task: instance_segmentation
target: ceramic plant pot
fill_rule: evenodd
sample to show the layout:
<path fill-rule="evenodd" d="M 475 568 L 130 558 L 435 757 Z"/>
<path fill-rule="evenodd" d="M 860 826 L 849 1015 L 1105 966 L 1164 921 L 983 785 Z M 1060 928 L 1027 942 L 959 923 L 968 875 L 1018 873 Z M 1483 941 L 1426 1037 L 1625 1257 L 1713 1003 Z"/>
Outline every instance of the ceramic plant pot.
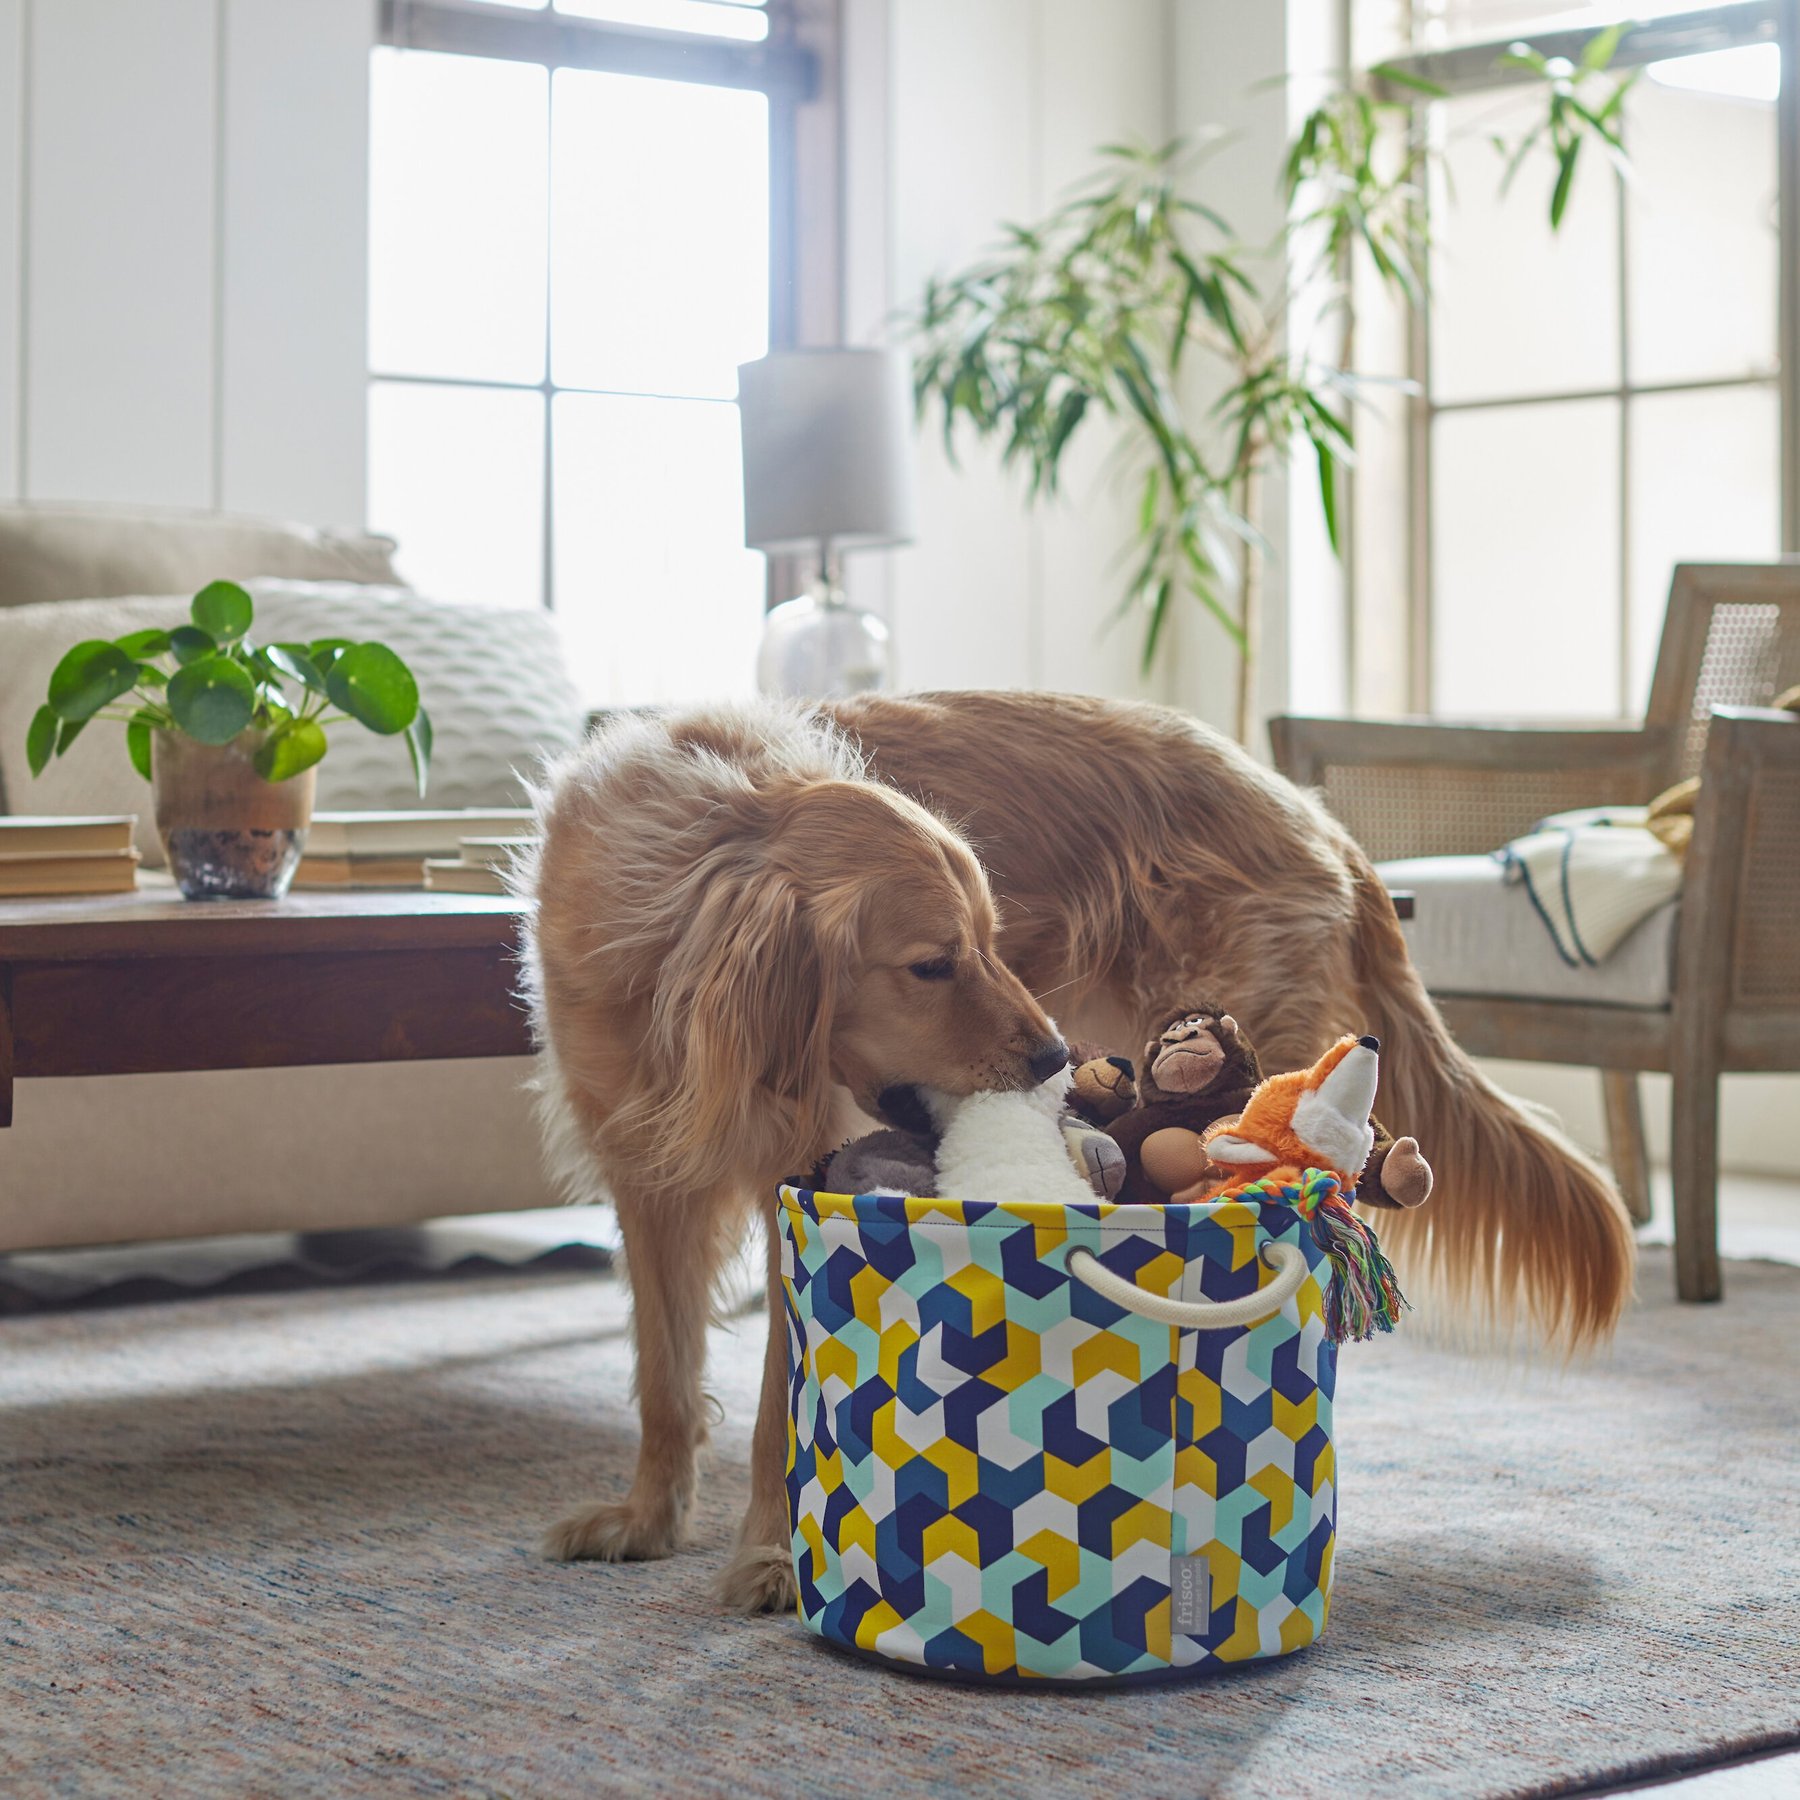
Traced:
<path fill-rule="evenodd" d="M 286 780 L 270 783 L 255 772 L 252 760 L 265 734 L 249 729 L 227 744 L 210 747 L 174 731 L 152 733 L 152 783 L 155 820 L 171 872 L 185 898 L 279 898 L 287 891 L 302 854 L 313 807 L 316 769 L 312 767 Z"/>

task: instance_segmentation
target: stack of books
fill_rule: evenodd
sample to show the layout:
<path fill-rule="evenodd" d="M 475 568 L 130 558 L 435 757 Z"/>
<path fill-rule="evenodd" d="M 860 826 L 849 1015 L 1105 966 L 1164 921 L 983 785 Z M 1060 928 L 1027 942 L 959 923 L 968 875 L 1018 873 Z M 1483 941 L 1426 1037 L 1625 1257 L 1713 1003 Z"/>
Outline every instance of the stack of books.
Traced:
<path fill-rule="evenodd" d="M 503 837 L 470 837 L 462 840 L 455 858 L 428 858 L 424 864 L 427 890 L 504 896 L 508 893 L 507 874 L 536 844 L 536 838 L 525 836 Z"/>
<path fill-rule="evenodd" d="M 86 817 L 0 816 L 0 897 L 98 894 L 129 891 L 136 886 L 137 853 L 132 846 L 135 814 Z"/>
<path fill-rule="evenodd" d="M 516 836 L 530 828 L 532 816 L 528 809 L 467 809 L 455 811 L 315 812 L 294 884 L 296 888 L 420 888 L 426 885 L 426 859 L 457 859 L 464 837 Z"/>

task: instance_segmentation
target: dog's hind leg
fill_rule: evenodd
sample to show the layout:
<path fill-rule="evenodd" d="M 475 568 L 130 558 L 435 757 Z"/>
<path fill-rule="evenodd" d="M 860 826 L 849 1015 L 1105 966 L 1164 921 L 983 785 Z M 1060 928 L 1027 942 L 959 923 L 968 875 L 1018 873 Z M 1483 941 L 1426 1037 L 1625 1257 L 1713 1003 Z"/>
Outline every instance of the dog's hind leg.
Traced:
<path fill-rule="evenodd" d="M 789 1419 L 787 1313 L 781 1280 L 780 1235 L 773 1207 L 765 1213 L 768 1256 L 768 1328 L 758 1412 L 752 1441 L 750 1501 L 730 1558 L 715 1587 L 716 1597 L 728 1609 L 745 1613 L 792 1610 L 796 1599 L 786 1487 L 786 1451 Z"/>
<path fill-rule="evenodd" d="M 595 1503 L 558 1522 L 543 1538 L 544 1553 L 557 1560 L 594 1559 L 611 1561 L 663 1557 L 677 1549 L 684 1538 L 697 1487 L 698 1459 L 707 1434 L 702 1379 L 715 1280 L 742 1227 L 745 1209 L 733 1190 L 687 1196 L 633 1192 L 626 1183 L 614 1183 L 613 1197 L 624 1241 L 626 1274 L 630 1285 L 641 1439 L 635 1474 L 624 1500 Z"/>

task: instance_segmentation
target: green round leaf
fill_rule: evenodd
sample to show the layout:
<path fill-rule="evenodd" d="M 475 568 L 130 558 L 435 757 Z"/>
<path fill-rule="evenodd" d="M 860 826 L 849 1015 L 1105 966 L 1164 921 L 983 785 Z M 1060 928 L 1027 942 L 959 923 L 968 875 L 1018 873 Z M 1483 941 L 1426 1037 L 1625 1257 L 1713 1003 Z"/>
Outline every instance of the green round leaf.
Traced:
<path fill-rule="evenodd" d="M 170 635 L 167 631 L 151 629 L 130 633 L 116 641 L 118 647 L 134 659 L 141 662 L 146 659 L 168 654 L 171 648 Z"/>
<path fill-rule="evenodd" d="M 194 624 L 209 633 L 220 643 L 235 641 L 245 634 L 253 620 L 254 608 L 252 598 L 244 588 L 233 582 L 215 581 L 195 595 L 191 605 L 191 614 Z"/>
<path fill-rule="evenodd" d="M 27 764 L 33 776 L 40 775 L 48 763 L 53 752 L 60 722 L 53 708 L 47 704 L 39 707 L 32 718 L 27 735 Z"/>
<path fill-rule="evenodd" d="M 220 654 L 187 663 L 170 679 L 166 700 L 179 728 L 198 742 L 215 745 L 230 742 L 249 724 L 255 707 L 255 683 L 241 666 Z"/>
<path fill-rule="evenodd" d="M 144 720 L 139 718 L 129 721 L 126 728 L 126 741 L 128 753 L 133 766 L 145 781 L 152 779 L 151 744 L 151 726 Z"/>
<path fill-rule="evenodd" d="M 338 657 L 325 678 L 331 702 L 378 734 L 391 735 L 405 730 L 413 721 L 420 705 L 416 682 L 403 660 L 384 645 L 373 642 L 353 645 Z"/>
<path fill-rule="evenodd" d="M 271 782 L 286 780 L 319 762 L 327 752 L 328 744 L 325 732 L 315 720 L 290 719 L 271 731 L 255 755 L 254 766 L 259 775 Z"/>
<path fill-rule="evenodd" d="M 218 647 L 216 642 L 210 633 L 192 625 L 176 627 L 169 635 L 172 651 L 178 663 L 185 665 L 215 653 Z"/>
<path fill-rule="evenodd" d="M 405 733 L 418 795 L 422 798 L 426 795 L 433 734 L 431 722 L 422 704 Z"/>
<path fill-rule="evenodd" d="M 309 654 L 316 667 L 320 670 L 322 677 L 329 674 L 330 669 L 344 651 L 355 647 L 354 640 L 339 638 L 323 638 L 312 642 L 309 648 Z"/>
<path fill-rule="evenodd" d="M 47 702 L 60 719 L 70 722 L 82 722 L 137 683 L 137 662 L 116 645 L 98 639 L 78 643 L 63 657 L 50 677 Z"/>
<path fill-rule="evenodd" d="M 59 758 L 63 756 L 76 739 L 86 728 L 89 721 L 85 719 L 77 721 L 65 721 L 61 723 L 58 733 L 55 754 Z"/>
<path fill-rule="evenodd" d="M 299 682 L 312 691 L 322 694 L 326 692 L 324 675 L 309 654 L 306 646 L 296 643 L 280 643 L 266 646 L 263 652 L 267 659 L 278 671 Z"/>
<path fill-rule="evenodd" d="M 168 678 L 163 671 L 148 663 L 139 663 L 138 668 L 138 685 L 142 687 L 156 688 L 165 686 Z"/>

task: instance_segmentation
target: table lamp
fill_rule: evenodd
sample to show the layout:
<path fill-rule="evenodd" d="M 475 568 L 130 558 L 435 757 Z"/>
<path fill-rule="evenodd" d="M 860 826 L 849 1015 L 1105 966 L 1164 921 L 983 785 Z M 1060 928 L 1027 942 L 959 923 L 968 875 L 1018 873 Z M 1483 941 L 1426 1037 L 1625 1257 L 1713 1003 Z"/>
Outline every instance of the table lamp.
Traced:
<path fill-rule="evenodd" d="M 812 349 L 775 352 L 739 368 L 746 544 L 769 552 L 818 552 L 820 575 L 809 592 L 770 609 L 756 664 L 758 687 L 767 696 L 834 699 L 890 685 L 889 629 L 877 615 L 850 606 L 841 588 L 841 552 L 909 542 L 913 532 L 910 368 L 904 353 L 875 349 Z"/>

